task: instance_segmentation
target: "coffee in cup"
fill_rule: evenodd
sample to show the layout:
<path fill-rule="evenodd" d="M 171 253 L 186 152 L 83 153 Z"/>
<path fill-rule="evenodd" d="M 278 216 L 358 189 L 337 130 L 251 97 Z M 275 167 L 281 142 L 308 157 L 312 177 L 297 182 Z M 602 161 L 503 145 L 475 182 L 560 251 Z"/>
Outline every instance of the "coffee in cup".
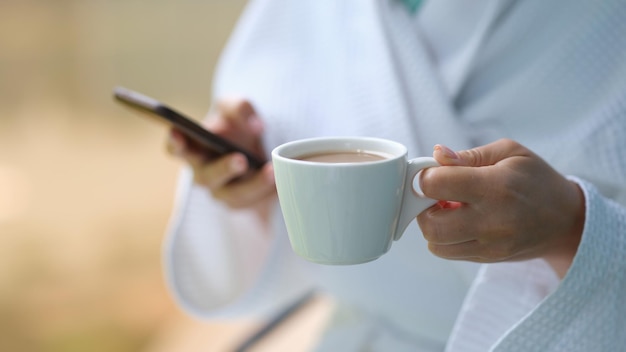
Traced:
<path fill-rule="evenodd" d="M 338 163 L 370 162 L 381 160 L 391 157 L 391 155 L 373 151 L 351 150 L 346 151 L 330 151 L 319 153 L 309 154 L 297 157 L 296 159 L 313 162 Z"/>

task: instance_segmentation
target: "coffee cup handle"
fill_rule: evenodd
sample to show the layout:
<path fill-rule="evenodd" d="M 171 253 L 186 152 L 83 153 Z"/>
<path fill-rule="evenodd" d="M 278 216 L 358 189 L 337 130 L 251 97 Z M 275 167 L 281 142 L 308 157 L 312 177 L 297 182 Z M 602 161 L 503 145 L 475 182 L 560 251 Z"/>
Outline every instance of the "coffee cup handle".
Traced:
<path fill-rule="evenodd" d="M 415 177 L 424 169 L 431 167 L 440 166 L 433 157 L 419 157 L 408 161 L 405 180 L 402 203 L 396 229 L 394 236 L 394 240 L 399 240 L 412 220 L 423 211 L 437 202 L 437 201 L 426 197 L 415 190 L 413 185 Z"/>

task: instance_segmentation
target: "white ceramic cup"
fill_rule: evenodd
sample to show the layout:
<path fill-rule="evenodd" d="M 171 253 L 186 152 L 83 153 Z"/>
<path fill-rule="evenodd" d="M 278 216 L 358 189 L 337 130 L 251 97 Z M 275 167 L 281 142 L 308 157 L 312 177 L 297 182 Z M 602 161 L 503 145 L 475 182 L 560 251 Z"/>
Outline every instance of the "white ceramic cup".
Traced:
<path fill-rule="evenodd" d="M 413 181 L 422 169 L 440 165 L 431 157 L 422 157 L 408 160 L 406 147 L 394 141 L 365 137 L 325 137 L 294 141 L 279 146 L 271 152 L 279 200 L 292 248 L 300 256 L 311 262 L 336 265 L 364 263 L 376 259 L 388 251 L 393 241 L 399 239 L 411 221 L 421 212 L 437 202 L 422 195 L 413 188 Z M 307 155 L 328 152 L 353 151 L 357 150 L 383 154 L 389 157 L 378 161 L 346 163 L 335 163 L 304 161 L 297 158 Z"/>

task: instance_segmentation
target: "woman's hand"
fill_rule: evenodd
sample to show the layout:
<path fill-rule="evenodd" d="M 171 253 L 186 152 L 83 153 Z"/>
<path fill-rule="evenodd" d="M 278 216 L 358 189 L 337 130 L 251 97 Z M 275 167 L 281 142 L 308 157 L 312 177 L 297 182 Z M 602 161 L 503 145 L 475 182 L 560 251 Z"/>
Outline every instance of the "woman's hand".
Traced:
<path fill-rule="evenodd" d="M 244 155 L 237 153 L 233 153 L 219 157 L 213 157 L 202 153 L 196 148 L 176 129 L 172 129 L 167 143 L 167 150 L 173 155 L 181 158 L 187 162 L 193 170 L 195 182 L 206 187 L 214 198 L 235 209 L 252 208 L 267 208 L 267 202 L 275 197 L 275 187 L 271 163 L 267 163 L 258 171 L 251 171 Z M 248 100 L 237 98 L 219 100 L 215 111 L 211 113 L 203 123 L 204 127 L 261 157 L 265 155 L 261 139 L 263 132 L 263 123 Z"/>
<path fill-rule="evenodd" d="M 576 253 L 583 229 L 585 212 L 583 193 L 576 184 L 566 179 L 535 154 L 516 142 L 504 139 L 481 147 L 456 153 L 443 146 L 435 145 L 434 158 L 443 166 L 425 170 L 420 179 L 421 189 L 427 197 L 443 201 L 420 214 L 417 219 L 432 253 L 442 258 L 483 262 L 515 261 L 541 257 L 547 260 L 561 278 L 565 275 Z"/>

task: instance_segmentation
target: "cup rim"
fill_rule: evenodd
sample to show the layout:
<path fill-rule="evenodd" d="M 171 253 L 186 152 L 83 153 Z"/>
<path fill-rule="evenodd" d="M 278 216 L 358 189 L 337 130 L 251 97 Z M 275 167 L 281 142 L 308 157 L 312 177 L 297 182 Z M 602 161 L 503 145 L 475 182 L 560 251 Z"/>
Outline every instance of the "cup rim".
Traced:
<path fill-rule="evenodd" d="M 407 147 L 398 142 L 387 139 L 375 137 L 349 136 L 327 136 L 325 137 L 314 137 L 290 141 L 275 147 L 272 151 L 272 160 L 281 159 L 296 163 L 339 166 L 342 165 L 367 165 L 392 161 L 406 156 L 408 152 Z M 369 150 L 375 152 L 380 152 L 391 156 L 382 160 L 364 162 L 342 163 L 314 162 L 296 159 L 296 157 L 308 154 L 321 153 L 327 151 L 356 150 Z M 385 148 L 376 148 L 371 146 L 385 146 Z"/>

